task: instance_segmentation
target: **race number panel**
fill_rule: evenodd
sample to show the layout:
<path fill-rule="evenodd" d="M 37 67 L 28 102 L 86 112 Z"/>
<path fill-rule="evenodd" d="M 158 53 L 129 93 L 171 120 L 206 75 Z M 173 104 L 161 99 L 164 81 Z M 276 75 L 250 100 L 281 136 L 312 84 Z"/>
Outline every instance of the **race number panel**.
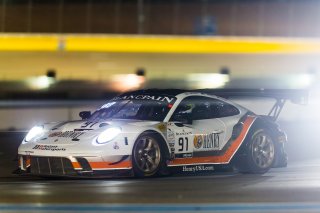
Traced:
<path fill-rule="evenodd" d="M 169 122 L 168 125 L 168 138 L 169 146 L 171 147 L 171 151 L 174 151 L 175 157 L 176 158 L 185 158 L 192 157 L 193 155 L 193 148 L 194 150 L 193 141 L 194 137 L 193 136 L 193 129 L 191 126 L 175 122 Z"/>

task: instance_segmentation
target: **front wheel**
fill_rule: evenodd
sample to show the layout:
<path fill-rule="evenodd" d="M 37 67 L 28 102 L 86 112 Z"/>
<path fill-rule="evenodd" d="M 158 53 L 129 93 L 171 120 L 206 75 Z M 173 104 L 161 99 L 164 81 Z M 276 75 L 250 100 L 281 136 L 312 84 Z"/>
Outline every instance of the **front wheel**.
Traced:
<path fill-rule="evenodd" d="M 275 147 L 274 142 L 270 134 L 265 130 L 260 129 L 254 132 L 250 139 L 249 144 L 247 147 L 246 153 L 247 157 L 247 168 L 246 172 L 251 173 L 257 173 L 262 174 L 268 171 L 272 166 L 275 159 Z"/>
<path fill-rule="evenodd" d="M 162 146 L 161 146 L 159 138 L 155 136 L 146 134 L 142 134 L 137 140 L 133 148 L 133 168 L 135 176 L 140 177 L 146 177 L 153 176 L 159 173 L 164 166 L 165 162 Z"/>

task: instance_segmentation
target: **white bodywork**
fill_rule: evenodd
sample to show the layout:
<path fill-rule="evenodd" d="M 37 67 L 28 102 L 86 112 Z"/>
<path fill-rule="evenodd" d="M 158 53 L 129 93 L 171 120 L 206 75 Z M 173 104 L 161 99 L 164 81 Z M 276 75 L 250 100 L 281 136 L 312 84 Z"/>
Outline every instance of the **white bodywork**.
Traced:
<path fill-rule="evenodd" d="M 93 122 L 89 122 L 85 120 L 43 124 L 45 130 L 44 133 L 28 142 L 24 140 L 20 146 L 18 152 L 20 158 L 20 168 L 25 171 L 30 164 L 25 162 L 27 158 L 35 156 L 39 157 L 58 157 L 70 159 L 75 170 L 81 172 L 83 169 L 77 159 L 84 158 L 88 161 L 93 171 L 104 170 L 132 169 L 132 164 L 131 160 L 132 150 L 135 142 L 141 133 L 148 131 L 159 133 L 165 142 L 171 157 L 168 166 L 196 165 L 201 164 L 224 164 L 229 163 L 232 157 L 240 146 L 243 140 L 254 120 L 254 118 L 244 120 L 243 122 L 246 127 L 237 139 L 234 140 L 238 147 L 232 147 L 231 153 L 224 157 L 218 156 L 201 156 L 202 153 L 214 151 L 218 152 L 224 150 L 230 152 L 225 145 L 232 140 L 232 134 L 234 126 L 248 113 L 248 110 L 227 100 L 215 96 L 192 92 L 177 94 L 176 100 L 162 122 L 121 119 L 107 120 L 99 123 Z M 219 118 L 200 120 L 193 120 L 192 124 L 187 124 L 183 125 L 169 120 L 182 100 L 190 96 L 198 96 L 207 97 L 220 100 L 236 107 L 240 111 L 237 115 Z M 105 130 L 111 127 L 121 127 L 121 133 L 110 142 L 103 144 L 98 144 L 96 141 L 98 136 Z"/>

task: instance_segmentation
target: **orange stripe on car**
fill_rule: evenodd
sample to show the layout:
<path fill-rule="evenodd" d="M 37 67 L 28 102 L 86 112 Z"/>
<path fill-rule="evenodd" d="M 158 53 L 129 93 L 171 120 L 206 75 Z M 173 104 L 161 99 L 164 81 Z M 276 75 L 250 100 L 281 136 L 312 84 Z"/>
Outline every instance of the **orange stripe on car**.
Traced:
<path fill-rule="evenodd" d="M 96 169 L 120 169 L 131 168 L 132 166 L 132 165 L 131 161 L 125 161 L 118 163 L 114 164 L 111 162 L 89 162 L 90 165 L 93 170 Z M 74 169 L 82 169 L 81 165 L 77 162 L 72 162 Z"/>
<path fill-rule="evenodd" d="M 26 158 L 26 167 L 29 167 L 31 164 L 31 159 L 28 155 Z"/>
<path fill-rule="evenodd" d="M 81 165 L 77 162 L 72 162 L 72 164 L 75 170 L 76 169 L 82 169 Z"/>
<path fill-rule="evenodd" d="M 231 159 L 240 146 L 244 140 L 251 126 L 255 119 L 256 118 L 252 116 L 248 116 L 243 125 L 243 128 L 239 136 L 233 141 L 231 145 L 222 156 L 218 156 L 200 157 L 177 159 L 172 160 L 169 164 L 169 166 L 185 165 L 192 164 L 206 164 L 206 163 L 210 164 L 214 164 L 229 163 Z"/>
<path fill-rule="evenodd" d="M 132 166 L 132 165 L 131 161 L 125 161 L 115 164 L 111 163 L 113 162 L 89 162 L 90 165 L 92 169 L 114 169 L 127 168 L 131 168 Z"/>

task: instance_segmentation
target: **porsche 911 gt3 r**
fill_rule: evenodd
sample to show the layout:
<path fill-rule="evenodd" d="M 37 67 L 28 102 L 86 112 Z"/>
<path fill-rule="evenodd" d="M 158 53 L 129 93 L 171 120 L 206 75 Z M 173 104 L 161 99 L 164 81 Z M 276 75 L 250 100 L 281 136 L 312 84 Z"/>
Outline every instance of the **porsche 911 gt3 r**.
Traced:
<path fill-rule="evenodd" d="M 20 169 L 26 173 L 42 176 L 52 175 L 59 176 L 105 176 L 134 175 L 140 177 L 168 174 L 173 171 L 179 171 L 185 173 L 193 173 L 205 171 L 212 171 L 222 165 L 234 168 L 241 172 L 256 173 L 264 173 L 274 166 L 286 166 L 287 158 L 284 148 L 287 139 L 286 135 L 273 120 L 283 105 L 285 99 L 279 99 L 273 109 L 274 116 L 260 116 L 241 106 L 226 99 L 218 91 L 216 97 L 214 90 L 185 91 L 181 90 L 158 90 L 154 89 L 129 92 L 116 97 L 106 103 L 94 112 L 86 111 L 79 113 L 83 120 L 40 124 L 34 127 L 27 134 L 18 150 Z"/>

